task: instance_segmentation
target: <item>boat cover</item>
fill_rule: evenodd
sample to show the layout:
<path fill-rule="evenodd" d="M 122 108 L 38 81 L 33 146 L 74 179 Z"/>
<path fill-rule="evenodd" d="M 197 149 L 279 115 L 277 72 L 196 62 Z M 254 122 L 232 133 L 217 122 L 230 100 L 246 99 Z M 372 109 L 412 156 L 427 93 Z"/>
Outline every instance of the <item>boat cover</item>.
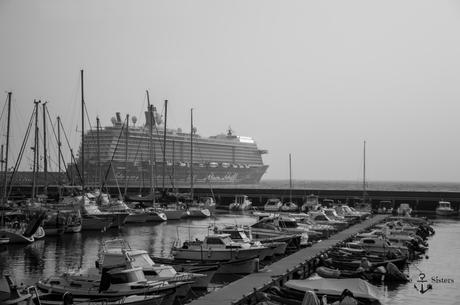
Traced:
<path fill-rule="evenodd" d="M 302 291 L 314 291 L 315 293 L 340 296 L 342 294 L 343 290 L 347 289 L 351 291 L 355 297 L 368 299 L 373 300 L 379 300 L 380 296 L 378 288 L 361 279 L 355 278 L 348 279 L 328 279 L 306 280 L 290 280 L 284 285 L 288 288 L 297 290 Z"/>

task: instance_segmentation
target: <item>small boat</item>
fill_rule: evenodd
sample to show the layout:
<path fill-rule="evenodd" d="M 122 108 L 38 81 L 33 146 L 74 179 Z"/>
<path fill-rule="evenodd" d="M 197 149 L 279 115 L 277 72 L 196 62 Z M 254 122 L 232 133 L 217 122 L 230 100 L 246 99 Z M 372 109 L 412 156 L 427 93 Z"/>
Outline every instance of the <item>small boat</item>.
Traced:
<path fill-rule="evenodd" d="M 286 202 L 281 206 L 280 210 L 284 212 L 294 212 L 298 210 L 298 205 L 296 203 L 292 202 Z"/>
<path fill-rule="evenodd" d="M 379 204 L 377 211 L 377 213 L 382 214 L 392 214 L 393 212 L 393 205 L 392 201 L 386 200 L 382 200 L 384 201 L 380 201 Z"/>
<path fill-rule="evenodd" d="M 173 203 L 175 204 L 168 204 L 161 208 L 160 211 L 166 215 L 167 220 L 179 220 L 188 216 L 190 214 L 189 213 L 183 205 L 178 203 Z"/>
<path fill-rule="evenodd" d="M 397 214 L 401 216 L 410 216 L 412 209 L 408 203 L 401 203 L 397 210 Z"/>
<path fill-rule="evenodd" d="M 13 305 L 20 304 L 27 305 L 32 304 L 32 298 L 33 296 L 26 287 L 18 287 L 13 280 L 9 275 L 4 275 L 4 280 L 0 278 L 0 304 L 5 305 Z M 2 282 L 6 280 L 6 285 Z"/>
<path fill-rule="evenodd" d="M 48 212 L 48 216 L 47 217 L 43 222 L 42 226 L 45 232 L 46 237 L 47 236 L 54 236 L 61 235 L 65 232 L 66 224 L 67 220 L 65 215 L 64 215 L 58 211 L 51 211 L 53 212 Z"/>
<path fill-rule="evenodd" d="M 216 203 L 213 197 L 201 197 L 199 200 L 200 205 L 204 205 L 202 206 L 207 209 L 211 212 L 211 214 L 215 211 Z"/>
<path fill-rule="evenodd" d="M 306 291 L 314 291 L 320 298 L 324 295 L 327 296 L 328 303 L 331 303 L 340 297 L 343 291 L 347 289 L 352 292 L 354 297 L 363 303 L 369 303 L 377 301 L 381 298 L 379 288 L 361 279 L 353 278 L 347 279 L 323 279 L 309 280 L 311 279 L 303 280 L 291 280 L 287 281 L 282 289 L 286 294 L 290 294 L 290 298 L 303 299 Z"/>
<path fill-rule="evenodd" d="M 314 211 L 318 210 L 321 206 L 319 202 L 319 198 L 317 195 L 311 194 L 307 196 L 306 199 L 305 203 L 301 206 L 301 211 L 304 212 Z"/>
<path fill-rule="evenodd" d="M 251 226 L 251 233 L 256 236 L 262 236 L 267 233 L 272 234 L 275 232 L 278 234 L 292 234 L 300 236 L 300 241 L 299 246 L 307 246 L 309 239 L 309 229 L 299 226 L 294 218 L 281 215 L 273 216 L 265 217 L 261 219 L 256 223 Z"/>
<path fill-rule="evenodd" d="M 235 225 L 227 226 L 220 228 L 216 226 L 214 228 L 214 233 L 225 234 L 230 234 L 231 240 L 238 242 L 250 243 L 251 245 L 264 246 L 269 249 L 268 253 L 265 257 L 271 257 L 277 254 L 284 254 L 286 250 L 287 244 L 284 242 L 267 242 L 263 244 L 259 241 L 256 241 L 247 235 L 243 227 Z"/>
<path fill-rule="evenodd" d="M 381 237 L 366 237 L 354 242 L 347 243 L 349 247 L 360 248 L 364 249 L 370 253 L 385 254 L 383 255 L 389 254 L 393 254 L 397 255 L 398 253 L 408 257 L 409 255 L 409 250 L 407 246 L 400 246 L 394 245 L 388 240 Z"/>
<path fill-rule="evenodd" d="M 207 218 L 211 216 L 211 212 L 206 208 L 204 208 L 196 206 L 192 206 L 187 209 L 188 213 L 187 217 L 190 218 Z"/>
<path fill-rule="evenodd" d="M 165 281 L 147 281 L 141 267 L 133 267 L 131 268 L 116 268 L 109 270 L 104 270 L 101 275 L 98 269 L 93 268 L 81 273 L 65 273 L 60 276 L 52 276 L 46 279 L 37 282 L 37 288 L 44 293 L 52 293 L 64 295 L 66 293 L 70 293 L 75 297 L 96 300 L 105 298 L 112 299 L 121 298 L 132 295 L 146 295 L 171 294 L 176 290 L 177 284 L 170 284 Z"/>
<path fill-rule="evenodd" d="M 451 206 L 451 203 L 446 201 L 439 201 L 438 207 L 436 209 L 436 215 L 443 216 L 453 216 L 458 214 L 458 212 L 454 210 Z"/>
<path fill-rule="evenodd" d="M 241 259 L 258 257 L 261 261 L 267 256 L 270 250 L 267 247 L 252 245 L 248 243 L 240 242 L 236 242 L 231 239 L 229 234 L 213 234 L 205 237 L 203 241 L 197 240 L 185 241 L 181 247 L 173 246 L 171 253 L 175 259 L 205 261 L 210 261 L 214 262 L 219 261 L 229 261 L 233 259 Z"/>
<path fill-rule="evenodd" d="M 229 210 L 234 211 L 242 211 L 250 209 L 251 205 L 252 207 L 252 203 L 248 198 L 248 196 L 244 195 L 236 195 L 235 198 L 234 202 L 229 205 Z"/>
<path fill-rule="evenodd" d="M 351 278 L 360 278 L 365 280 L 378 282 L 382 281 L 391 282 L 405 282 L 409 281 L 408 276 L 400 271 L 395 265 L 391 263 L 387 263 L 385 267 L 381 266 L 374 268 L 370 270 L 359 270 L 359 267 L 356 271 L 350 270 L 345 270 L 335 269 L 329 268 L 324 266 L 316 268 L 316 273 L 323 278 L 334 278 L 338 279 Z"/>
<path fill-rule="evenodd" d="M 18 244 L 31 243 L 35 240 L 34 236 L 41 227 L 41 223 L 46 216 L 46 212 L 39 212 L 34 215 L 31 220 L 27 223 L 24 221 L 15 221 L 7 222 L 5 226 L 0 227 L 0 238 L 7 239 L 9 240 L 9 244 Z"/>
<path fill-rule="evenodd" d="M 264 206 L 264 211 L 270 212 L 274 212 L 279 211 L 282 205 L 283 205 L 280 199 L 276 198 L 271 198 L 270 200 L 269 198 Z"/>
<path fill-rule="evenodd" d="M 166 214 L 156 209 L 152 208 L 145 208 L 146 212 L 148 215 L 146 222 L 162 222 L 167 220 L 167 218 Z"/>
<path fill-rule="evenodd" d="M 332 219 L 322 211 L 312 211 L 308 213 L 310 220 L 311 220 L 315 223 L 323 225 L 329 225 L 335 228 L 340 231 L 348 227 L 348 223 L 344 221 L 340 221 Z"/>
<path fill-rule="evenodd" d="M 206 275 L 197 273 L 183 272 L 177 272 L 171 265 L 158 264 L 154 263 L 146 251 L 133 249 L 123 240 L 119 239 L 105 241 L 103 244 L 102 250 L 99 254 L 99 258 L 96 262 L 96 267 L 102 270 L 117 267 L 126 263 L 126 259 L 130 259 L 130 265 L 137 267 L 142 267 L 147 280 L 154 281 L 167 281 L 170 283 L 195 282 L 196 280 L 204 278 Z M 185 296 L 189 291 L 186 286 L 180 285 L 176 291 L 179 296 Z"/>

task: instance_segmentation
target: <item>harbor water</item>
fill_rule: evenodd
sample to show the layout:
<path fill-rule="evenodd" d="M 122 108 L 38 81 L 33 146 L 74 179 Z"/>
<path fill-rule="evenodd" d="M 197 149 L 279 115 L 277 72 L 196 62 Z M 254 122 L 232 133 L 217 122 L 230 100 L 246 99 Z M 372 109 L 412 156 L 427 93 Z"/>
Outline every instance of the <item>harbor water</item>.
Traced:
<path fill-rule="evenodd" d="M 220 212 L 210 219 L 198 220 L 168 221 L 163 223 L 133 224 L 126 225 L 120 230 L 109 230 L 105 232 L 85 232 L 73 234 L 68 234 L 58 237 L 48 237 L 26 246 L 22 245 L 8 245 L 0 250 L 0 273 L 8 273 L 14 276 L 17 282 L 29 285 L 36 283 L 39 279 L 69 271 L 94 267 L 97 256 L 104 240 L 119 238 L 123 238 L 130 244 L 132 248 L 143 249 L 156 256 L 168 256 L 173 243 L 178 239 L 183 241 L 190 238 L 201 237 L 207 234 L 209 225 L 216 224 L 253 224 L 256 220 L 248 214 L 230 214 L 226 212 Z M 424 257 L 412 262 L 407 268 L 412 281 L 406 284 L 388 286 L 382 285 L 382 304 L 457 304 L 460 299 L 460 267 L 458 261 L 458 255 L 460 251 L 460 218 L 434 218 L 433 226 L 436 231 L 435 235 L 428 239 L 429 249 Z M 424 285 L 432 284 L 432 289 L 425 293 L 420 293 L 420 280 L 425 280 Z"/>

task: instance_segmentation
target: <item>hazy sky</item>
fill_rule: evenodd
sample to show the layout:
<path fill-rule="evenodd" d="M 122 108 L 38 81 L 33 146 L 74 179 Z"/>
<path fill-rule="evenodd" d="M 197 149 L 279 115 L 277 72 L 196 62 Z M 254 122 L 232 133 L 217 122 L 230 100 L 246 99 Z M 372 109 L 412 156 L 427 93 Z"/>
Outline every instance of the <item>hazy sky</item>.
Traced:
<path fill-rule="evenodd" d="M 269 150 L 263 161 L 270 166 L 264 178 L 288 178 L 288 153 L 293 155 L 293 177 L 299 179 L 362 179 L 362 141 L 367 140 L 367 176 L 374 180 L 460 181 L 460 3 L 456 1 L 299 1 L 245 0 L 135 1 L 93 0 L 81 1 L 48 0 L 34 1 L 0 0 L 0 100 L 2 104 L 8 90 L 13 90 L 13 144 L 19 147 L 35 98 L 49 101 L 49 110 L 54 116 L 60 113 L 76 150 L 79 143 L 76 130 L 79 123 L 79 69 L 85 69 L 85 93 L 88 110 L 94 124 L 96 115 L 100 115 L 103 126 L 108 124 L 116 111 L 137 116 L 142 123 L 145 104 L 145 90 L 150 89 L 152 103 L 160 104 L 165 98 L 170 101 L 168 121 L 170 126 L 188 128 L 190 107 L 195 108 L 195 123 L 201 135 L 208 136 L 224 132 L 230 125 L 237 134 L 254 137 L 260 148 Z"/>

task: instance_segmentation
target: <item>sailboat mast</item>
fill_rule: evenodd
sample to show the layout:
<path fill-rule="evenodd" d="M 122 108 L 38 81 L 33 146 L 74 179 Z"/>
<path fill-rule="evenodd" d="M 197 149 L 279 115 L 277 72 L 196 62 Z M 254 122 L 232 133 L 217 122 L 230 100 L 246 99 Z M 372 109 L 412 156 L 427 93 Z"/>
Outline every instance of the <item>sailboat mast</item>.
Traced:
<path fill-rule="evenodd" d="M 190 140 L 190 180 L 191 198 L 190 198 L 192 201 L 193 202 L 194 193 L 193 176 L 193 135 L 194 131 L 193 122 L 193 109 L 192 107 L 190 112 L 191 116 L 191 121 Z"/>
<path fill-rule="evenodd" d="M 164 104 L 165 110 L 164 126 L 163 145 L 163 159 L 162 178 L 162 189 L 164 196 L 165 194 L 165 185 L 166 165 L 166 148 L 167 128 L 167 112 L 168 100 L 165 100 Z"/>
<path fill-rule="evenodd" d="M 153 172 L 153 161 L 152 157 L 153 143 L 153 115 L 152 106 L 150 103 L 149 95 L 149 91 L 147 90 L 146 90 L 148 106 L 148 117 L 149 123 L 148 121 L 149 129 L 149 154 L 150 174 L 150 191 L 153 197 L 153 203 L 155 203 L 155 190 L 153 182 L 154 173 Z"/>
<path fill-rule="evenodd" d="M 48 173 L 47 160 L 47 152 L 46 123 L 46 106 L 47 102 L 45 102 L 42 104 L 43 110 L 43 147 L 44 161 L 43 165 L 44 171 L 44 194 L 47 194 L 47 185 L 48 181 L 47 177 Z"/>
<path fill-rule="evenodd" d="M 171 185 L 174 193 L 175 183 L 175 140 L 172 140 L 172 172 L 171 174 L 172 178 Z"/>
<path fill-rule="evenodd" d="M 60 122 L 60 118 L 58 115 L 57 120 L 57 126 L 58 148 L 58 171 L 59 175 L 61 171 L 61 153 L 62 155 L 61 146 L 61 137 Z"/>
<path fill-rule="evenodd" d="M 366 197 L 366 142 L 364 139 L 363 156 L 363 204 L 365 203 Z"/>
<path fill-rule="evenodd" d="M 129 130 L 129 114 L 127 114 L 126 117 L 126 122 L 125 141 L 125 167 L 124 171 L 125 181 L 125 186 L 124 195 L 126 198 L 128 186 L 128 176 L 127 178 L 128 170 L 128 148 Z"/>
<path fill-rule="evenodd" d="M 7 181 L 8 161 L 9 143 L 10 123 L 11 104 L 11 100 L 12 92 L 8 92 L 8 104 L 7 109 L 8 107 L 7 120 L 7 125 L 6 144 L 5 155 L 4 164 L 4 168 L 3 177 L 4 175 L 3 185 L 2 204 L 4 206 L 6 205 L 7 197 Z M 3 212 L 2 214 L 2 224 L 3 222 Z M 2 153 L 3 155 L 3 151 L 2 149 Z"/>
<path fill-rule="evenodd" d="M 32 198 L 35 198 L 36 194 L 36 177 L 39 169 L 38 160 L 39 155 L 38 146 L 38 104 L 42 103 L 40 101 L 34 100 L 35 121 L 34 140 L 34 149 L 33 147 L 34 152 L 33 165 L 33 173 Z"/>
<path fill-rule="evenodd" d="M 291 155 L 289 152 L 289 192 L 290 202 L 292 202 L 292 181 L 291 164 Z"/>
<path fill-rule="evenodd" d="M 102 185 L 102 178 L 101 167 L 100 148 L 100 139 L 99 135 L 100 125 L 100 121 L 99 117 L 96 117 L 96 133 L 97 151 L 97 183 L 100 185 Z"/>
<path fill-rule="evenodd" d="M 85 129 L 84 112 L 85 108 L 84 97 L 84 72 L 85 71 L 81 70 L 81 121 L 81 129 L 82 127 L 81 136 L 81 167 L 82 171 L 81 175 L 82 189 L 83 193 L 85 190 L 85 138 Z"/>

